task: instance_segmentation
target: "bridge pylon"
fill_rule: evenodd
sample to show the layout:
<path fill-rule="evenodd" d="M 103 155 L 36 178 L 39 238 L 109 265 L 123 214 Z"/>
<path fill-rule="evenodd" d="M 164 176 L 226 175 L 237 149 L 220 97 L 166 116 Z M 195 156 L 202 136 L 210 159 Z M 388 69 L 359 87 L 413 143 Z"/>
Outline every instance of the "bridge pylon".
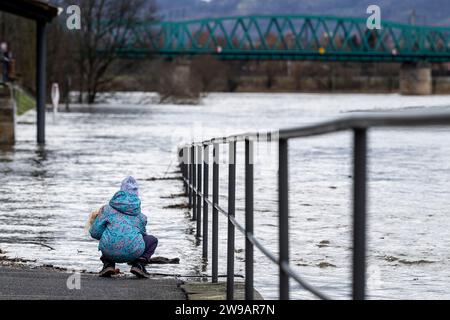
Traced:
<path fill-rule="evenodd" d="M 200 97 L 200 89 L 199 84 L 192 70 L 192 61 L 189 59 L 180 57 L 175 59 L 164 62 L 159 83 L 159 93 L 161 101 L 178 104 L 179 103 L 184 104 L 197 103 Z"/>
<path fill-rule="evenodd" d="M 433 93 L 432 84 L 432 76 L 431 67 L 430 63 L 426 62 L 403 62 L 400 69 L 399 82 L 399 87 L 401 95 L 429 95 Z"/>

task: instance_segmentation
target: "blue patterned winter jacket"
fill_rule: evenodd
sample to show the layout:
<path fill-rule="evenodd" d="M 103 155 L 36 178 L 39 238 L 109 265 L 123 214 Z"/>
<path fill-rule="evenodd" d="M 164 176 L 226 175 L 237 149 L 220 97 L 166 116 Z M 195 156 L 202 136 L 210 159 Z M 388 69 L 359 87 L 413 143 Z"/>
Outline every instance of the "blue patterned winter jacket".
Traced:
<path fill-rule="evenodd" d="M 141 202 L 137 194 L 124 191 L 118 191 L 109 202 L 109 205 L 104 206 L 90 229 L 90 233 L 93 238 L 100 240 L 99 249 L 106 258 L 114 262 L 121 263 L 133 261 L 141 256 L 145 249 L 145 244 L 142 236 L 146 234 L 147 217 L 141 213 Z"/>

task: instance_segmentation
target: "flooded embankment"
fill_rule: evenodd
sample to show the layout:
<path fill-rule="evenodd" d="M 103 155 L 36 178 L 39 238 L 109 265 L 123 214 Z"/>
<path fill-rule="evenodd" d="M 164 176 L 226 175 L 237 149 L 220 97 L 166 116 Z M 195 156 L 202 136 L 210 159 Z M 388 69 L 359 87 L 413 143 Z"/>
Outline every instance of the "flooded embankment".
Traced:
<path fill-rule="evenodd" d="M 118 188 L 121 180 L 127 175 L 134 175 L 141 185 L 142 207 L 149 220 L 148 230 L 160 239 L 157 255 L 180 258 L 180 264 L 166 265 L 152 265 L 150 272 L 187 276 L 210 275 L 210 265 L 201 261 L 201 247 L 194 237 L 194 224 L 187 213 L 177 166 L 176 147 L 184 142 L 234 133 L 290 127 L 319 121 L 351 112 L 414 108 L 447 108 L 450 104 L 448 96 L 406 97 L 394 95 L 264 94 L 211 94 L 198 106 L 156 104 L 151 94 L 134 93 L 103 97 L 103 102 L 91 107 L 74 105 L 70 112 L 60 112 L 54 119 L 48 113 L 47 142 L 44 148 L 35 144 L 35 115 L 31 112 L 21 117 L 17 126 L 17 143 L 12 149 L 0 151 L 0 248 L 8 259 L 25 259 L 29 265 L 43 265 L 96 272 L 100 267 L 97 242 L 89 238 L 84 228 L 89 212 L 106 203 Z M 446 128 L 370 130 L 369 213 L 369 258 L 368 281 L 369 297 L 376 298 L 450 298 L 450 217 L 448 213 L 450 206 L 450 130 Z M 290 142 L 290 201 L 291 263 L 303 277 L 333 298 L 347 298 L 350 291 L 351 233 L 351 136 L 348 132 L 298 140 Z M 261 144 L 256 149 L 255 180 L 255 234 L 273 252 L 277 253 L 277 146 Z M 255 285 L 265 299 L 278 297 L 278 269 L 255 249 Z M 237 161 L 237 219 L 243 223 L 243 148 L 239 146 Z M 226 220 L 220 216 L 220 253 L 219 274 L 226 273 Z M 244 275 L 244 240 L 239 234 L 236 244 L 236 274 Z M 223 165 L 220 172 L 223 178 L 220 201 L 226 209 L 226 180 L 227 166 Z M 292 298 L 311 298 L 309 294 L 292 282 Z M 224 147 L 220 157 L 226 160 L 228 150 Z"/>

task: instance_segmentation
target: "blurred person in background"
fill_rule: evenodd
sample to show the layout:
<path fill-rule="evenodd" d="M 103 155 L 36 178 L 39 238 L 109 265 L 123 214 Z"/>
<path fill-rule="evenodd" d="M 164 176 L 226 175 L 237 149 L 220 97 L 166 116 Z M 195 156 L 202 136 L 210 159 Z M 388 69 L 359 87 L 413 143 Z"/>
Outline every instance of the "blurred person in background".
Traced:
<path fill-rule="evenodd" d="M 8 49 L 8 44 L 4 41 L 0 43 L 0 56 L 2 68 L 2 82 L 6 84 L 9 80 L 9 67 L 11 55 Z"/>

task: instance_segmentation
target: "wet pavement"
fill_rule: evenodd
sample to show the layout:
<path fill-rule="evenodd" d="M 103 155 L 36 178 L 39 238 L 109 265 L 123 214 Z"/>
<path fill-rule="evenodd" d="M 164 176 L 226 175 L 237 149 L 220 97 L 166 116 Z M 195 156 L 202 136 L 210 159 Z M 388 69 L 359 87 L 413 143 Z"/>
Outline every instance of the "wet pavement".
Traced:
<path fill-rule="evenodd" d="M 107 279 L 99 277 L 95 275 L 56 271 L 40 269 L 34 269 L 14 267 L 0 267 L 0 300 L 18 299 L 25 300 L 64 300 L 68 299 L 87 300 L 165 300 L 185 300 L 186 296 L 180 287 L 181 282 L 175 279 L 163 278 L 138 279 L 131 276 L 123 276 Z M 79 280 L 75 278 L 79 276 Z"/>

